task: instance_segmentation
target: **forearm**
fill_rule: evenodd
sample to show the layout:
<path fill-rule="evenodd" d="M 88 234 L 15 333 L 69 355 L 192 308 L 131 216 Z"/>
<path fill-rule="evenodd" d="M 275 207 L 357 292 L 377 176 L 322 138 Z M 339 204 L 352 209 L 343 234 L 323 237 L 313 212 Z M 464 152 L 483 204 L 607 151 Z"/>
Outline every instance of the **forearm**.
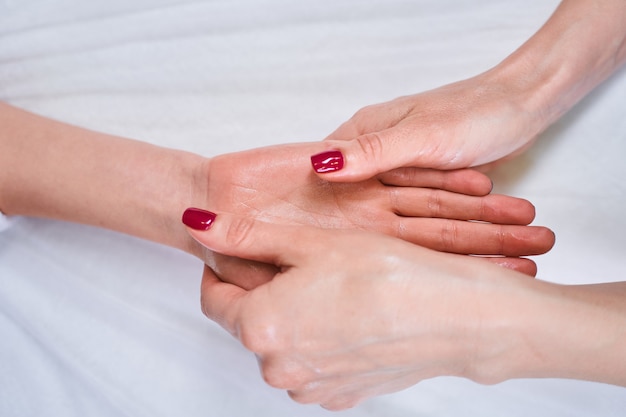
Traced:
<path fill-rule="evenodd" d="M 8 215 L 23 215 L 58 219 L 102 227 L 158 242 L 189 251 L 193 250 L 189 239 L 180 225 L 180 215 L 186 207 L 201 204 L 199 191 L 207 188 L 197 182 L 203 181 L 206 160 L 194 154 L 162 148 L 141 142 L 99 133 L 53 121 L 0 103 L 0 209 Z"/>
<path fill-rule="evenodd" d="M 530 281 L 511 291 L 490 296 L 491 300 L 503 300 L 502 304 L 490 303 L 486 310 L 494 326 L 484 328 L 484 352 L 498 352 L 481 363 L 483 369 L 475 369 L 479 380 L 493 381 L 523 377 L 557 377 L 583 379 L 626 386 L 626 363 L 623 358 L 626 351 L 626 283 L 577 286 L 559 286 L 537 281 Z M 485 74 L 490 80 L 513 88 L 511 95 L 533 124 L 533 131 L 538 133 L 547 127 L 626 62 L 626 3 L 622 0 L 564 0 L 549 20 L 533 37 L 499 65 Z"/>
<path fill-rule="evenodd" d="M 623 358 L 626 351 L 626 282 L 617 283 L 561 287 L 561 293 L 555 299 L 552 311 L 546 311 L 546 314 L 554 313 L 552 318 L 543 317 L 538 319 L 554 323 L 555 328 L 550 331 L 544 326 L 545 335 L 553 342 L 546 347 L 546 358 L 554 366 L 558 376 L 569 378 L 581 379 L 626 386 L 626 363 Z"/>
<path fill-rule="evenodd" d="M 522 46 L 488 74 L 500 82 L 515 86 L 516 98 L 526 112 L 530 113 L 538 123 L 536 130 L 540 131 L 556 120 L 599 84 L 619 68 L 626 59 L 626 3 L 622 0 L 564 0 L 543 27 Z"/>
<path fill-rule="evenodd" d="M 569 286 L 564 289 L 564 295 L 573 305 L 572 311 L 575 315 L 562 316 L 561 320 L 573 323 L 568 333 L 569 339 L 559 338 L 563 348 L 570 342 L 583 340 L 576 352 L 577 356 L 571 359 L 579 365 L 578 369 L 580 373 L 574 372 L 564 377 L 579 378 L 626 386 L 626 361 L 624 360 L 626 352 L 626 282 L 589 285 Z M 566 365 L 564 360 L 562 366 Z"/>
<path fill-rule="evenodd" d="M 484 369 L 477 372 L 495 377 L 493 382 L 513 378 L 544 377 L 556 377 L 586 380 L 626 386 L 626 363 L 623 356 L 626 351 L 626 282 L 589 285 L 565 286 L 530 280 L 501 298 L 502 306 L 497 301 L 489 308 L 492 326 L 487 325 L 482 328 L 488 336 L 483 339 L 489 346 L 483 352 L 499 352 L 482 362 Z"/>

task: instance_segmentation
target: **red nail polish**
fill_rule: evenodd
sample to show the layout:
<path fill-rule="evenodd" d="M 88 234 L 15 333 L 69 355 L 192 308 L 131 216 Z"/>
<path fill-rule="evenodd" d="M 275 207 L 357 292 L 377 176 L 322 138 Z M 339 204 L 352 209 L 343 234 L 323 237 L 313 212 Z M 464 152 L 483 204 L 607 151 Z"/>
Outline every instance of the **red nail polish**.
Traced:
<path fill-rule="evenodd" d="M 196 208 L 187 208 L 183 214 L 182 218 L 182 222 L 189 227 L 196 230 L 200 230 L 205 231 L 209 229 L 214 221 L 217 215 L 214 213 L 209 211 Z"/>
<path fill-rule="evenodd" d="M 324 152 L 311 156 L 311 162 L 314 170 L 318 173 L 325 173 L 330 172 L 337 171 L 342 169 L 344 164 L 344 159 L 342 153 L 339 151 L 335 150 L 333 151 L 328 151 Z"/>

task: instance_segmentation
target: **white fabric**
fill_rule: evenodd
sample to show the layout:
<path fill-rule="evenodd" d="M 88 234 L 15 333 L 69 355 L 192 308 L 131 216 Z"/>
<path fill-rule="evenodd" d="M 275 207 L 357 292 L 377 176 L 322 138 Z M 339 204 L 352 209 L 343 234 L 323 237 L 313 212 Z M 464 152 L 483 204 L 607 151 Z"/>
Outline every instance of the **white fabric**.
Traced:
<path fill-rule="evenodd" d="M 276 143 L 321 139 L 361 107 L 471 76 L 496 64 L 540 27 L 557 5 L 557 0 L 465 1 L 350 0 L 290 1 L 284 0 L 196 1 L 174 0 L 8 0 L 0 3 L 0 98 L 23 108 L 82 126 L 209 155 Z M 199 312 L 200 262 L 174 250 L 96 228 L 22 217 L 0 237 L 0 416 L 331 416 L 320 407 L 296 405 L 282 392 L 264 386 L 253 357 Z M 623 116 L 626 76 L 622 71 L 543 135 L 535 149 L 494 176 L 497 190 L 530 199 L 537 206 L 537 222 L 556 231 L 558 243 L 550 254 L 537 258 L 542 279 L 573 283 L 626 279 L 626 221 L 622 213 L 626 203 L 626 120 Z M 373 399 L 341 416 L 624 416 L 626 391 L 614 386 L 567 380 L 517 380 L 489 387 L 453 378 L 435 378 L 396 394 Z"/>
<path fill-rule="evenodd" d="M 10 226 L 11 223 L 8 217 L 1 212 L 0 213 L 0 232 L 4 231 L 6 229 Z"/>

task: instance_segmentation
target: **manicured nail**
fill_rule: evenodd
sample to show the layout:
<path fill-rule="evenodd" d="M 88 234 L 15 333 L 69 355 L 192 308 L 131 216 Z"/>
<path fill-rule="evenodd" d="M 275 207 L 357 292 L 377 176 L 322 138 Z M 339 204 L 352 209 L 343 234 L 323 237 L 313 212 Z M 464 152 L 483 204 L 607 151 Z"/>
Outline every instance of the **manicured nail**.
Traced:
<path fill-rule="evenodd" d="M 336 150 L 324 152 L 311 156 L 311 162 L 314 170 L 318 173 L 325 173 L 330 172 L 337 171 L 342 169 L 344 165 L 344 160 L 343 156 L 341 152 Z"/>
<path fill-rule="evenodd" d="M 182 222 L 189 227 L 196 230 L 200 230 L 204 231 L 209 230 L 217 215 L 214 213 L 206 210 L 195 208 L 187 208 L 183 214 L 182 218 Z"/>

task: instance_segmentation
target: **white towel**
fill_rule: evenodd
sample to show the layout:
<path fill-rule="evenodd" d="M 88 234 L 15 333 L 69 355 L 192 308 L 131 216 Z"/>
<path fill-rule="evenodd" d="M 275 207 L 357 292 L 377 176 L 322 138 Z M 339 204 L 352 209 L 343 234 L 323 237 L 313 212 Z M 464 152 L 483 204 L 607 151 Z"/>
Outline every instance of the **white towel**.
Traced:
<path fill-rule="evenodd" d="M 202 1 L 180 0 L 7 0 L 0 2 L 0 99 L 35 112 L 90 128 L 210 155 L 276 143 L 322 139 L 360 107 L 470 77 L 496 64 L 534 33 L 554 10 L 559 0 L 329 0 L 307 1 L 272 0 Z M 0 237 L 0 416 L 245 416 L 298 417 L 336 416 L 318 407 L 295 405 L 284 392 L 266 387 L 259 374 L 254 357 L 221 329 L 203 317 L 198 306 L 201 262 L 175 250 L 95 228 L 47 220 L 22 218 Z M 497 190 L 530 199 L 537 207 L 537 224 L 549 226 L 557 232 L 557 244 L 551 253 L 537 258 L 540 279 L 574 283 L 626 279 L 625 154 L 626 119 L 623 115 L 626 75 L 622 71 L 546 133 L 531 152 L 493 175 Z M 557 379 L 512 381 L 488 387 L 453 378 L 436 378 L 401 392 L 365 402 L 341 417 L 465 416 L 552 417 L 619 416 L 626 410 L 625 389 L 607 385 Z"/>
<path fill-rule="evenodd" d="M 9 218 L 1 212 L 0 213 L 0 232 L 4 231 L 4 230 L 8 229 L 11 224 L 11 222 Z"/>

